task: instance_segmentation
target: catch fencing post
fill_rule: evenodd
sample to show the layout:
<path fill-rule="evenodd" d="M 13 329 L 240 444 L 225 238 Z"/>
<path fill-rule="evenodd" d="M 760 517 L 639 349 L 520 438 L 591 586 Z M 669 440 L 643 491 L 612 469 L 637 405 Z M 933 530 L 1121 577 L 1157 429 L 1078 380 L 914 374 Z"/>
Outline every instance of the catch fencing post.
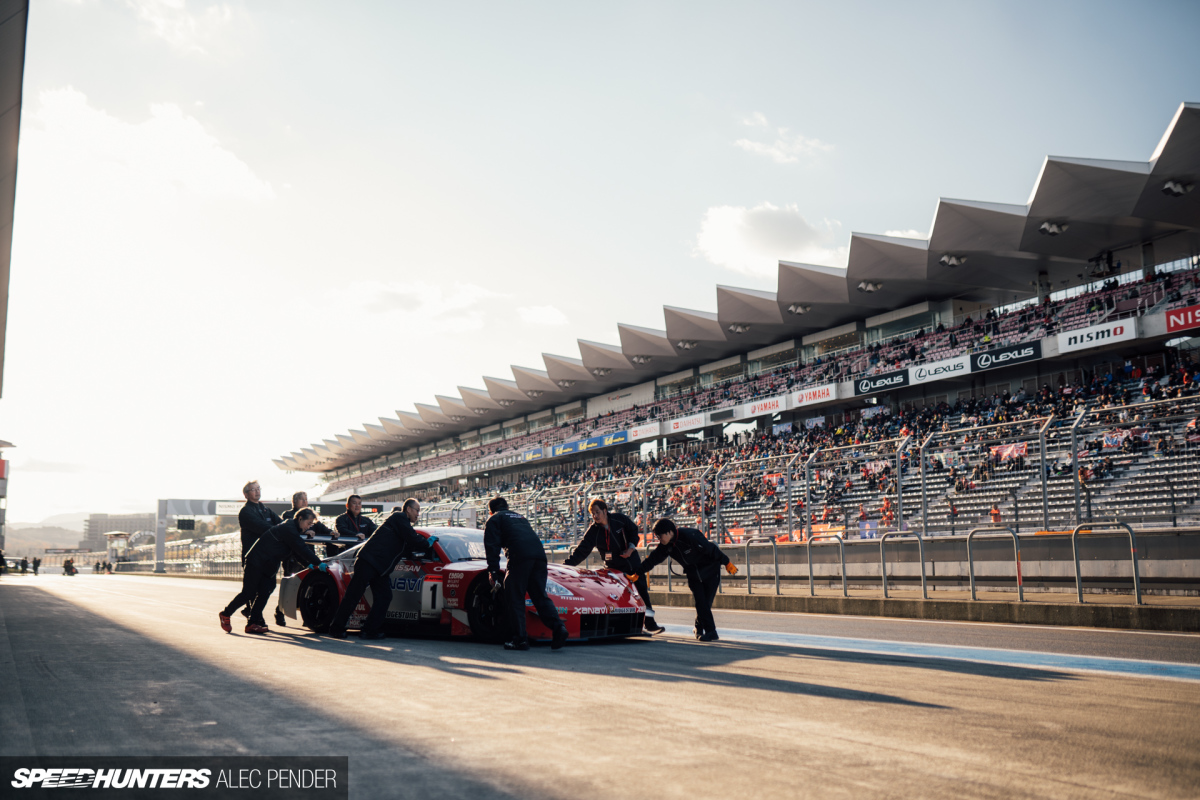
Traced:
<path fill-rule="evenodd" d="M 921 470 L 921 492 L 922 514 L 922 530 L 923 534 L 928 535 L 928 508 L 926 474 L 926 449 L 936 434 L 931 432 L 921 445 L 919 449 L 920 464 Z"/>
<path fill-rule="evenodd" d="M 811 465 L 821 451 L 821 448 L 817 448 L 805 462 L 805 507 L 804 511 L 805 523 L 804 528 L 806 532 L 805 537 L 806 540 L 811 539 L 812 535 L 812 497 L 811 488 L 812 472 Z"/>
<path fill-rule="evenodd" d="M 1097 528 L 1112 530 L 1123 529 L 1128 533 L 1130 542 L 1132 573 L 1135 601 L 1135 605 L 1142 605 L 1138 567 L 1138 557 L 1135 532 L 1130 525 L 1115 520 L 1109 523 L 1081 524 L 1072 531 L 1072 546 L 1075 569 L 1078 602 L 1082 604 L 1084 601 L 1083 597 L 1081 573 L 1077 541 L 1079 534 L 1085 530 L 1090 533 L 1095 533 Z"/>
<path fill-rule="evenodd" d="M 1079 447 L 1078 438 L 1078 431 L 1088 412 L 1085 407 L 1071 427 L 1072 480 L 1074 488 L 1074 501 L 1075 521 L 1077 525 L 1081 523 L 1081 505 L 1078 451 Z M 1049 528 L 1048 522 L 1045 527 Z M 1042 464 L 1044 470 L 1046 465 Z"/>
<path fill-rule="evenodd" d="M 885 543 L 888 538 L 895 538 L 913 536 L 918 540 L 923 600 L 928 600 L 927 585 L 922 535 L 914 531 L 909 533 L 895 532 L 883 533 L 880 539 L 880 548 L 882 583 L 884 598 L 888 598 L 887 572 L 886 567 Z"/>
<path fill-rule="evenodd" d="M 977 600 L 975 577 L 973 567 L 972 539 L 978 533 L 1001 533 L 1006 532 L 1013 537 L 1017 588 L 1019 602 L 1023 600 L 1023 582 L 1021 569 L 1020 540 L 1016 532 L 1005 526 L 995 526 L 977 528 L 970 530 L 967 537 L 967 550 L 971 595 L 973 601 Z"/>
<path fill-rule="evenodd" d="M 1048 496 L 1047 459 L 1046 432 L 1056 417 L 1051 412 L 1046 422 L 1039 430 L 1039 442 L 1041 461 L 1041 479 L 1043 514 L 1043 530 L 1049 530 L 1050 524 Z"/>
<path fill-rule="evenodd" d="M 903 473 L 902 469 L 903 453 L 912 441 L 912 436 L 908 435 L 900 444 L 897 448 L 896 455 L 896 480 L 897 502 L 897 530 L 904 530 L 903 498 Z"/>

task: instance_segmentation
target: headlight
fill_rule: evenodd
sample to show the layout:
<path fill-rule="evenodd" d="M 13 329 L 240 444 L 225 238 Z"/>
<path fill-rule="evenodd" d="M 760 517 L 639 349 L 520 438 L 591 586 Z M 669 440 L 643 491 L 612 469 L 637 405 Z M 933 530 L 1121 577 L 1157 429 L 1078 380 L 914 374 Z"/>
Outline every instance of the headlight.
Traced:
<path fill-rule="evenodd" d="M 555 581 L 549 578 L 546 585 L 546 594 L 550 596 L 563 597 L 572 597 L 576 596 L 572 592 Z"/>

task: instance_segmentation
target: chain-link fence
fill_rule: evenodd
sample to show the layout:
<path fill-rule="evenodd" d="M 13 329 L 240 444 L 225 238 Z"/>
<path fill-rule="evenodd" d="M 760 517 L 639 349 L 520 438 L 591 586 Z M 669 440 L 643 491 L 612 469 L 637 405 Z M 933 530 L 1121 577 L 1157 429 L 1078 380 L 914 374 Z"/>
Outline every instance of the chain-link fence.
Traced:
<path fill-rule="evenodd" d="M 795 466 L 800 457 L 798 453 L 753 459 L 730 461 L 721 466 L 714 477 L 717 493 L 715 508 L 718 532 L 722 543 L 742 543 L 747 537 L 772 538 L 778 541 L 792 541 L 795 528 Z"/>
<path fill-rule="evenodd" d="M 804 527 L 807 537 L 822 534 L 836 534 L 844 537 L 875 538 L 882 532 L 907 529 L 914 510 L 910 505 L 919 498 L 919 479 L 908 473 L 911 437 L 906 437 L 815 450 L 804 463 Z M 908 505 L 902 486 L 908 489 Z"/>

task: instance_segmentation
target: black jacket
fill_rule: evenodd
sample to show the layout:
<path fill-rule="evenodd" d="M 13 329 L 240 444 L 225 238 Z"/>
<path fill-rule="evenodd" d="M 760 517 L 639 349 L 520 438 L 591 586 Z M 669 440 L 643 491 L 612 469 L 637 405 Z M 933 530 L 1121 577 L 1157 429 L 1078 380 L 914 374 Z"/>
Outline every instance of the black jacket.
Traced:
<path fill-rule="evenodd" d="M 644 575 L 670 557 L 682 566 L 686 574 L 694 574 L 701 578 L 710 578 L 718 573 L 720 567 L 730 562 L 728 556 L 723 553 L 717 545 L 706 538 L 698 529 L 685 527 L 679 528 L 669 544 L 659 544 L 646 558 L 641 565 Z"/>
<path fill-rule="evenodd" d="M 425 538 L 416 532 L 404 511 L 397 507 L 388 518 L 376 529 L 359 550 L 355 558 L 355 569 L 359 567 L 360 562 L 370 565 L 381 575 L 389 575 L 398 561 L 408 553 L 426 550 Z"/>
<path fill-rule="evenodd" d="M 489 516 L 485 525 L 484 534 L 485 553 L 489 572 L 498 572 L 500 552 L 503 549 L 508 560 L 547 561 L 543 544 L 526 518 L 511 510 L 501 510 Z"/>
<path fill-rule="evenodd" d="M 350 512 L 344 512 L 335 519 L 335 530 L 338 535 L 356 537 L 360 534 L 368 537 L 375 532 L 377 526 L 369 517 L 361 513 L 356 517 L 351 517 Z"/>
<path fill-rule="evenodd" d="M 310 539 L 317 535 L 324 536 L 333 536 L 335 532 L 318 519 L 309 529 L 304 538 Z M 285 522 L 293 519 L 298 509 L 287 509 L 280 518 Z"/>
<path fill-rule="evenodd" d="M 628 517 L 620 513 L 608 512 L 608 527 L 594 523 L 589 527 L 576 547 L 564 563 L 569 566 L 574 566 L 583 562 L 595 548 L 606 562 L 631 547 L 636 548 L 640 539 L 637 525 Z"/>
<path fill-rule="evenodd" d="M 240 511 L 238 516 L 241 533 L 242 552 L 244 556 L 265 532 L 284 521 L 275 512 L 262 503 L 254 503 L 247 501 Z"/>
<path fill-rule="evenodd" d="M 262 535 L 247 554 L 247 564 L 274 573 L 286 558 L 292 557 L 301 564 L 307 566 L 315 566 L 321 561 L 310 546 L 305 540 L 296 520 L 288 520 L 272 527 Z"/>

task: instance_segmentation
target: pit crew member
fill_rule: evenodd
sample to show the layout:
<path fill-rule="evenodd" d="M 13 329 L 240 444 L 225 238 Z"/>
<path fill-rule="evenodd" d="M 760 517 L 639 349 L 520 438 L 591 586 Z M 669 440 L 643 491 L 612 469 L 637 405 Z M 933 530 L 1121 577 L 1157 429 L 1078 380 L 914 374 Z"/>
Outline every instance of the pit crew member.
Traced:
<path fill-rule="evenodd" d="M 646 574 L 669 556 L 682 566 L 693 594 L 696 611 L 695 634 L 697 639 L 705 642 L 719 640 L 711 610 L 712 603 L 720 584 L 720 566 L 724 567 L 729 574 L 737 574 L 737 568 L 716 544 L 706 539 L 700 530 L 688 527 L 678 528 L 671 519 L 662 518 L 655 522 L 652 531 L 657 536 L 659 544 L 640 565 Z"/>
<path fill-rule="evenodd" d="M 557 650 L 563 646 L 568 636 L 567 630 L 560 618 L 554 604 L 546 595 L 548 572 L 547 560 L 543 543 L 523 516 L 509 509 L 505 498 L 497 496 L 488 502 L 489 516 L 484 528 L 484 542 L 488 573 L 493 587 L 502 585 L 507 597 L 507 606 L 512 626 L 512 639 L 503 645 L 506 650 L 529 650 L 526 625 L 525 597 L 527 593 L 543 624 L 553 632 L 551 648 Z M 507 557 L 507 575 L 499 569 L 499 559 L 502 549 Z"/>
<path fill-rule="evenodd" d="M 583 562 L 594 548 L 598 551 L 606 566 L 632 576 L 640 575 L 634 584 L 645 605 L 644 627 L 646 631 L 655 634 L 665 630 L 654 620 L 654 612 L 639 555 L 636 549 L 639 542 L 638 526 L 628 517 L 615 511 L 610 513 L 604 499 L 594 497 L 589 504 L 588 509 L 594 521 L 576 547 L 564 563 L 569 566 L 575 566 Z"/>
<path fill-rule="evenodd" d="M 398 561 L 408 553 L 427 549 L 437 541 L 437 536 L 422 538 L 412 526 L 419 519 L 420 505 L 416 499 L 410 497 L 376 529 L 355 556 L 353 575 L 342 600 L 330 624 L 329 636 L 343 640 L 346 636 L 345 625 L 369 585 L 373 597 L 371 607 L 359 635 L 361 639 L 384 639 L 383 626 L 392 595 L 389 578 Z"/>
<path fill-rule="evenodd" d="M 304 535 L 316 521 L 316 512 L 304 507 L 298 511 L 293 519 L 274 526 L 262 534 L 246 555 L 242 590 L 219 615 L 221 627 L 227 632 L 232 632 L 230 615 L 245 603 L 253 600 L 249 622 L 244 630 L 248 633 L 261 634 L 269 632 L 263 617 L 263 610 L 276 585 L 275 576 L 284 558 L 292 554 L 302 562 L 319 569 L 326 569 L 309 544 L 304 541 Z"/>
<path fill-rule="evenodd" d="M 375 532 L 377 526 L 374 521 L 362 514 L 362 501 L 360 496 L 355 494 L 348 498 L 346 504 L 346 512 L 338 516 L 335 521 L 335 530 L 332 537 L 335 541 L 341 536 L 349 536 L 354 537 L 356 541 L 361 541 Z M 327 556 L 335 555 L 350 546 L 340 547 L 329 543 L 326 547 Z"/>

